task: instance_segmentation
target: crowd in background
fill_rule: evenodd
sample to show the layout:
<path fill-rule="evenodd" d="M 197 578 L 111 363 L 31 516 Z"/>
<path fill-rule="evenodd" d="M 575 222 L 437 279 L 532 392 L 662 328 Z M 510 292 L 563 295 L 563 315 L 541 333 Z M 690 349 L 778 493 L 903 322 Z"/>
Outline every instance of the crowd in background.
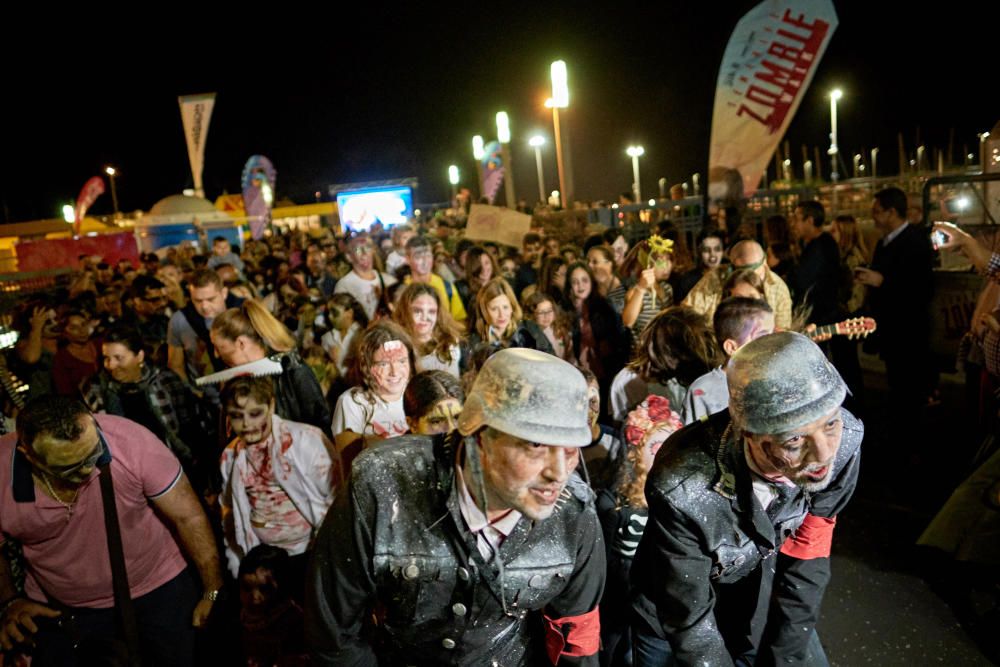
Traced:
<path fill-rule="evenodd" d="M 360 450 L 405 433 L 434 435 L 451 431 L 476 372 L 494 351 L 527 346 L 577 364 L 591 383 L 593 445 L 584 451 L 582 474 L 596 490 L 609 558 L 609 581 L 602 610 L 605 664 L 628 664 L 623 589 L 644 510 L 643 479 L 657 448 L 670 433 L 727 406 L 723 364 L 740 345 L 775 330 L 798 330 L 819 341 L 852 390 L 847 407 L 862 416 L 865 404 L 858 340 L 844 335 L 849 329 L 886 360 L 892 415 L 905 416 L 937 401 L 934 373 L 918 361 L 929 352 L 930 232 L 916 228 L 901 190 L 876 194 L 873 216 L 883 238 L 871 248 L 853 216 L 830 216 L 818 202 L 802 202 L 787 216 L 771 216 L 762 225 L 742 224 L 733 209 L 691 239 L 666 219 L 654 224 L 622 219 L 624 225 L 574 237 L 559 229 L 534 228 L 516 248 L 464 239 L 462 219 L 446 216 L 344 237 L 327 227 L 245 241 L 241 249 L 218 237 L 206 252 L 187 244 L 142 254 L 139 266 L 84 256 L 68 288 L 23 302 L 13 321 L 20 338 L 7 356 L 9 371 L 29 385 L 28 398 L 50 394 L 81 398 L 91 411 L 123 416 L 149 429 L 177 457 L 208 510 L 238 595 L 227 608 L 248 661 L 305 654 L 301 639 L 301 587 L 311 538 Z M 229 368 L 270 361 L 274 367 L 226 382 L 194 382 Z M 10 430 L 18 406 L 10 394 L 4 396 L 5 429 Z M 255 574 L 263 569 L 277 577 L 265 591 Z M 901 418 L 901 437 L 911 437 L 917 422 Z"/>

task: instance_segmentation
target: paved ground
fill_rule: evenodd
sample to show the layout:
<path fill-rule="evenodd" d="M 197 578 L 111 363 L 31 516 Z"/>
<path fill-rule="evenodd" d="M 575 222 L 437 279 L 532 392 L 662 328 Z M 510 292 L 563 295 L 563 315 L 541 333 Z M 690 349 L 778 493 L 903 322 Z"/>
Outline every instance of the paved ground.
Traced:
<path fill-rule="evenodd" d="M 965 467 L 976 444 L 967 426 L 963 380 L 958 374 L 942 375 L 942 406 L 930 409 L 920 417 L 926 421 L 925 441 L 913 447 L 903 447 L 892 439 L 883 406 L 885 382 L 880 363 L 870 358 L 862 359 L 866 372 L 866 433 L 861 479 L 854 500 L 839 520 L 834 543 L 833 578 L 826 594 L 819 631 L 831 662 L 836 666 L 873 665 L 994 665 L 973 638 L 970 626 L 961 624 L 955 612 L 925 581 L 914 541 L 965 473 Z M 974 597 L 981 612 L 997 602 L 984 592 Z M 993 642 L 1000 634 L 1000 626 L 992 629 Z"/>

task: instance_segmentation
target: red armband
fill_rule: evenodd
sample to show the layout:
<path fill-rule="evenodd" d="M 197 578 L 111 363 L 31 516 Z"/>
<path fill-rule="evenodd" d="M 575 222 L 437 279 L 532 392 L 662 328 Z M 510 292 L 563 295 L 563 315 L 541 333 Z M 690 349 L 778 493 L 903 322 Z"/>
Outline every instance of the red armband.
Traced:
<path fill-rule="evenodd" d="M 600 645 L 600 624 L 598 607 L 596 605 L 593 610 L 579 616 L 565 617 L 553 619 L 544 614 L 546 650 L 549 658 L 554 666 L 558 663 L 560 656 L 579 657 L 594 655 L 598 652 Z"/>
<path fill-rule="evenodd" d="M 832 537 L 837 517 L 829 518 L 818 517 L 808 513 L 803 522 L 795 532 L 785 541 L 780 550 L 785 555 L 804 560 L 826 557 L 830 557 L 832 542 Z"/>

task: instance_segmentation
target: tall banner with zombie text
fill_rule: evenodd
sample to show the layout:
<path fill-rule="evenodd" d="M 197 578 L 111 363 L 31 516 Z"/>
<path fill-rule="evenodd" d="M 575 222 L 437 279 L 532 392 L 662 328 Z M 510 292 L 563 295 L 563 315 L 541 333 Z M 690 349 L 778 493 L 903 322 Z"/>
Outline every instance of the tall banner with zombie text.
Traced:
<path fill-rule="evenodd" d="M 764 0 L 739 21 L 725 50 L 719 73 L 713 114 L 709 166 L 709 195 L 714 199 L 737 198 L 756 190 L 771 157 L 782 138 L 798 107 L 837 25 L 837 17 L 831 0 Z"/>
<path fill-rule="evenodd" d="M 193 180 L 194 190 L 198 196 L 204 197 L 204 192 L 202 184 L 205 144 L 211 116 L 214 105 L 215 93 L 183 96 L 178 97 Z"/>
<path fill-rule="evenodd" d="M 248 160 L 244 168 L 242 176 L 242 190 L 245 210 L 252 238 L 256 240 L 262 238 L 267 227 L 270 223 L 271 210 L 276 179 L 276 171 L 269 159 L 261 155 L 253 155 Z"/>
<path fill-rule="evenodd" d="M 98 197 L 105 192 L 104 181 L 100 176 L 94 176 L 87 181 L 82 188 L 78 196 L 74 211 L 74 235 L 79 237 L 80 228 L 86 212 Z"/>

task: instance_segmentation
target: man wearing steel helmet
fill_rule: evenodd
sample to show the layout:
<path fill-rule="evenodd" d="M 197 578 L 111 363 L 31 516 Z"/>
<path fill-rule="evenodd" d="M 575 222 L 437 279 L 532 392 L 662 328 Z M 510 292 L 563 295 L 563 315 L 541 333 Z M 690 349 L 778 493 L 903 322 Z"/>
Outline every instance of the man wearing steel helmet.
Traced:
<path fill-rule="evenodd" d="M 723 665 L 829 665 L 815 630 L 822 596 L 829 578 L 829 557 L 834 521 L 849 500 L 857 481 L 863 425 L 841 406 L 847 390 L 840 376 L 812 340 L 796 333 L 775 333 L 754 340 L 734 354 L 727 368 L 730 408 L 677 432 L 662 448 L 648 477 L 645 489 L 650 517 L 632 568 L 635 665 Z"/>
<path fill-rule="evenodd" d="M 604 548 L 590 490 L 574 472 L 581 447 L 591 443 L 586 382 L 578 370 L 556 357 L 530 349 L 505 349 L 486 361 L 465 403 L 454 434 L 439 437 L 403 436 L 364 451 L 354 462 L 348 489 L 338 497 L 319 533 L 307 587 L 307 634 L 316 664 L 596 665 L 599 642 L 598 605 L 605 579 Z"/>

